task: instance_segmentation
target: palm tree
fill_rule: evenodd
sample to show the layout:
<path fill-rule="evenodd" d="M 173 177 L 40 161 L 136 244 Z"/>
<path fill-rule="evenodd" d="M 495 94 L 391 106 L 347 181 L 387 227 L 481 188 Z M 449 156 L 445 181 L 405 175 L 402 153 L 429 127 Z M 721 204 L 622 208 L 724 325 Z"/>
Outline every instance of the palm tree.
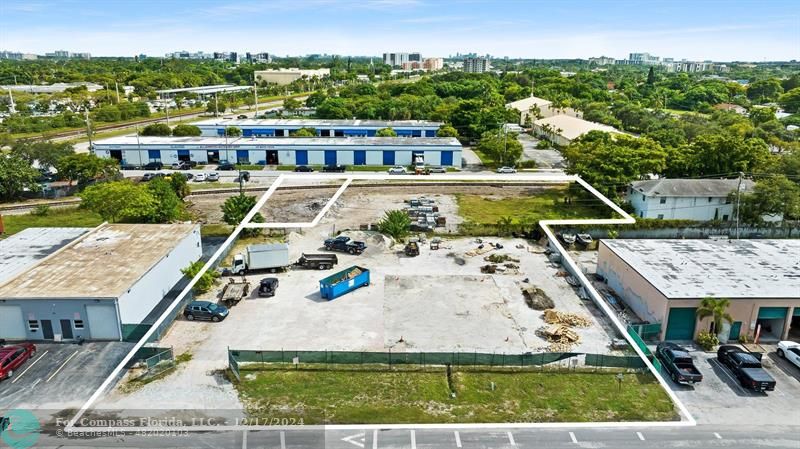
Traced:
<path fill-rule="evenodd" d="M 700 304 L 696 311 L 697 318 L 701 320 L 707 317 L 712 317 L 710 332 L 717 333 L 722 330 L 722 322 L 723 320 L 731 324 L 733 323 L 733 318 L 727 311 L 727 309 L 730 305 L 730 300 L 726 298 L 719 298 L 707 297 L 702 299 Z"/>

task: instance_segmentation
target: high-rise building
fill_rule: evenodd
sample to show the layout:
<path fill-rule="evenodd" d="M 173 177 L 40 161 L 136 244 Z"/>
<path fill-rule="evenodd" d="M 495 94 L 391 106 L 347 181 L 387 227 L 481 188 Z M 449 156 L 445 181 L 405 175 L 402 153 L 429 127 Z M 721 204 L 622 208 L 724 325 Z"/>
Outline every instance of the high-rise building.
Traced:
<path fill-rule="evenodd" d="M 423 62 L 423 69 L 430 71 L 434 71 L 443 69 L 444 63 L 443 58 L 426 58 Z"/>
<path fill-rule="evenodd" d="M 266 52 L 258 53 L 254 53 L 246 52 L 246 60 L 251 63 L 268 63 L 272 62 L 272 58 L 270 54 Z"/>
<path fill-rule="evenodd" d="M 489 72 L 491 69 L 491 64 L 489 59 L 482 57 L 470 57 L 470 58 L 464 58 L 463 71 L 469 73 L 480 73 Z"/>
<path fill-rule="evenodd" d="M 402 67 L 404 63 L 413 62 L 422 62 L 421 53 L 383 53 L 383 63 L 389 65 L 393 67 Z"/>
<path fill-rule="evenodd" d="M 660 64 L 660 57 L 654 56 L 647 53 L 629 53 L 629 64 L 636 65 L 656 65 Z"/>
<path fill-rule="evenodd" d="M 422 58 L 421 53 L 417 52 L 413 53 L 410 53 L 408 57 L 408 60 L 411 62 L 422 62 Z"/>

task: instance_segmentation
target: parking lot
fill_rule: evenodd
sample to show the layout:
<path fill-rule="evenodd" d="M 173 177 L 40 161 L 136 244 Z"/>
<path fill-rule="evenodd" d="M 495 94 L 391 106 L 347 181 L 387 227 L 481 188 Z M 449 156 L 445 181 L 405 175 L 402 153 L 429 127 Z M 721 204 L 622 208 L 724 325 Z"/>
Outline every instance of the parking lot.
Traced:
<path fill-rule="evenodd" d="M 91 342 L 80 345 L 70 344 L 38 344 L 34 357 L 23 364 L 14 374 L 12 378 L 0 381 L 0 409 L 20 408 L 57 410 L 78 407 L 89 398 L 133 346 L 133 343 L 115 342 Z"/>
<path fill-rule="evenodd" d="M 770 347 L 768 353 L 763 356 L 765 369 L 776 381 L 776 390 L 765 393 L 759 393 L 744 389 L 728 368 L 717 362 L 716 354 L 695 350 L 691 352 L 695 365 L 703 375 L 703 381 L 695 386 L 676 385 L 666 376 L 667 381 L 678 396 L 684 403 L 700 424 L 751 425 L 796 425 L 800 420 L 800 410 L 797 406 L 797 400 L 800 396 L 800 368 L 794 366 L 785 360 L 778 358 L 774 351 L 774 347 Z"/>

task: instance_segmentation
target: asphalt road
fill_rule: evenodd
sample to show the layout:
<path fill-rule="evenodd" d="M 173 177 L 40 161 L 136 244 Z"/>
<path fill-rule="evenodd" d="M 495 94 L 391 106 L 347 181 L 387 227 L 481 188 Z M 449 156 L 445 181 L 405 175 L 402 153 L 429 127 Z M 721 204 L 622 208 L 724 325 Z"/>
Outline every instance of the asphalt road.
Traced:
<path fill-rule="evenodd" d="M 738 427 L 734 428 L 700 426 L 680 428 L 646 427 L 640 428 L 488 429 L 475 430 L 469 429 L 361 430 L 329 430 L 305 429 L 210 432 L 177 433 L 170 436 L 161 434 L 137 435 L 126 434 L 107 436 L 60 437 L 55 435 L 41 435 L 35 448 L 97 448 L 101 447 L 128 448 L 273 448 L 277 449 L 308 448 L 343 449 L 368 448 L 379 449 L 447 449 L 472 448 L 477 449 L 502 448 L 506 449 L 529 448 L 752 448 L 762 447 L 796 449 L 800 446 L 800 427 Z"/>

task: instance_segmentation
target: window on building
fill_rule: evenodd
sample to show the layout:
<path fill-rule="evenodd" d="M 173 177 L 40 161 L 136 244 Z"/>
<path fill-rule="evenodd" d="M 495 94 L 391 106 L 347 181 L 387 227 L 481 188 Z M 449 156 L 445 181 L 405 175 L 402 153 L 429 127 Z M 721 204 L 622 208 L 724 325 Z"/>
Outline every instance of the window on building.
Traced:
<path fill-rule="evenodd" d="M 667 198 L 664 197 L 660 198 L 660 204 L 666 204 L 666 199 Z"/>
<path fill-rule="evenodd" d="M 713 199 L 712 197 L 708 197 L 708 201 L 710 204 L 713 200 Z"/>
<path fill-rule="evenodd" d="M 729 217 L 729 215 L 725 214 L 722 219 L 724 221 L 728 221 Z"/>
<path fill-rule="evenodd" d="M 74 320 L 74 328 L 77 329 L 84 329 L 84 324 L 83 320 Z"/>
<path fill-rule="evenodd" d="M 658 214 L 657 218 L 659 219 L 663 219 L 664 217 L 664 215 L 662 214 Z"/>
<path fill-rule="evenodd" d="M 644 195 L 642 195 L 642 201 L 646 201 L 646 196 Z"/>
<path fill-rule="evenodd" d="M 643 212 L 640 211 L 639 214 L 640 218 L 643 218 Z"/>
<path fill-rule="evenodd" d="M 32 332 L 40 330 L 39 329 L 39 322 L 36 320 L 29 320 L 28 323 L 29 330 Z"/>

